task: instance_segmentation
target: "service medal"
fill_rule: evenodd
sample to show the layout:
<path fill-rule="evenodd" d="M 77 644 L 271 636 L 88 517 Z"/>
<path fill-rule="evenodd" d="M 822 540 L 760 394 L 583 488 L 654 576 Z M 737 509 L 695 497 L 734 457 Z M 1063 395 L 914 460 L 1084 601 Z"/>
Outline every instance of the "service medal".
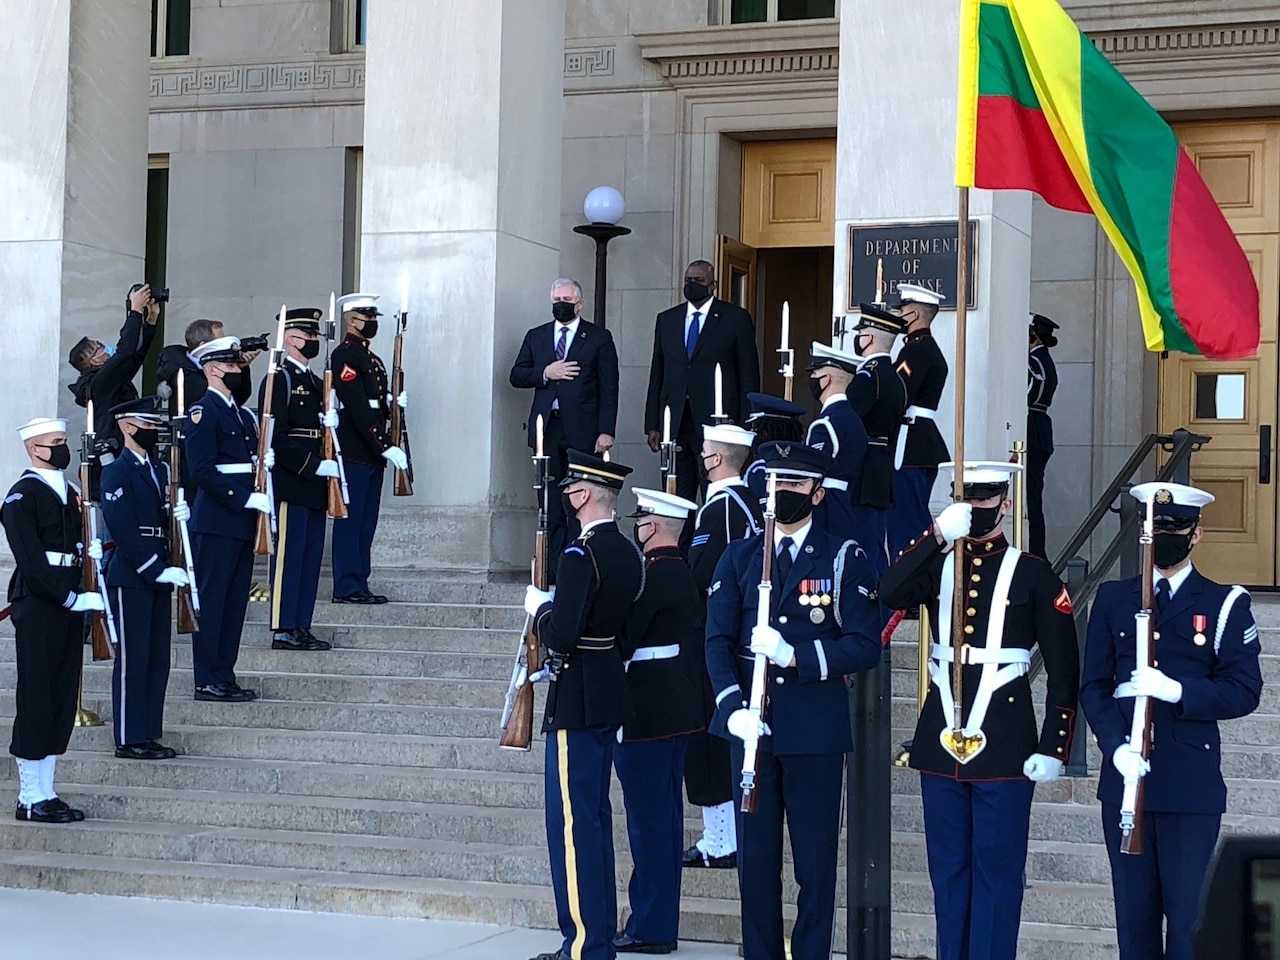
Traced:
<path fill-rule="evenodd" d="M 1195 631 L 1193 642 L 1198 646 L 1203 646 L 1208 642 L 1205 633 L 1207 626 L 1207 616 L 1200 614 L 1193 615 L 1193 628 Z"/>
<path fill-rule="evenodd" d="M 815 624 L 820 624 L 824 622 L 826 615 L 824 609 L 820 606 L 815 606 L 810 613 L 810 619 Z"/>
<path fill-rule="evenodd" d="M 798 601 L 801 606 L 807 606 L 811 604 L 812 600 L 809 594 L 809 580 L 802 580 L 799 586 L 799 594 Z"/>

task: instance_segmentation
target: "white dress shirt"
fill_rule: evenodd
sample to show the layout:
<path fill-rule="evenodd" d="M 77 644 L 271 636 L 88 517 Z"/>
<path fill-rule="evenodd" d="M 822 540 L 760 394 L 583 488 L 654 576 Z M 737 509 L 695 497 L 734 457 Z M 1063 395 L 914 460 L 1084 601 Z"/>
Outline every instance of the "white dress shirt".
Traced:
<path fill-rule="evenodd" d="M 699 337 L 704 332 L 708 315 L 713 307 L 714 298 L 710 298 L 702 307 L 697 307 L 691 302 L 687 302 L 687 308 L 684 329 L 684 343 L 688 342 L 690 326 L 693 322 L 694 313 L 699 313 L 698 330 Z"/>

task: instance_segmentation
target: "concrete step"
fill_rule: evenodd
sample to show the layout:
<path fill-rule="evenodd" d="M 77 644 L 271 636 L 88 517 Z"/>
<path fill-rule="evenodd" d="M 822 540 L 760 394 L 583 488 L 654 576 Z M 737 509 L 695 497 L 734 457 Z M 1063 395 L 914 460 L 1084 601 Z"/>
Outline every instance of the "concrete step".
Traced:
<path fill-rule="evenodd" d="M 526 614 L 520 605 L 477 605 L 471 606 L 440 603 L 396 602 L 383 605 L 359 605 L 337 604 L 321 601 L 316 607 L 315 618 L 318 622 L 329 624 L 370 626 L 463 627 L 518 631 L 522 629 Z M 249 603 L 246 623 L 263 625 L 268 622 L 270 611 L 266 603 Z"/>

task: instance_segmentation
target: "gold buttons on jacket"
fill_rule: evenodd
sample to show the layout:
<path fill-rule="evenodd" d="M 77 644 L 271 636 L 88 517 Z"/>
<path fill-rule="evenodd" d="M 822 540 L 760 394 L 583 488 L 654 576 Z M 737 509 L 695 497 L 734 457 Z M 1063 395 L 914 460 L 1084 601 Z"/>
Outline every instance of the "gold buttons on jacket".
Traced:
<path fill-rule="evenodd" d="M 976 599 L 979 595 L 978 591 L 971 589 L 969 592 L 969 597 L 972 599 Z"/>
<path fill-rule="evenodd" d="M 977 612 L 975 608 L 971 607 L 966 609 L 966 616 L 976 616 Z"/>
<path fill-rule="evenodd" d="M 976 583 L 981 582 L 981 576 L 978 574 L 973 574 L 971 577 L 971 582 Z"/>
<path fill-rule="evenodd" d="M 975 631 L 974 627 L 971 624 L 964 627 L 964 633 L 967 635 L 972 635 Z"/>
<path fill-rule="evenodd" d="M 974 567 L 981 567 L 983 562 L 981 558 L 975 558 L 971 561 Z"/>

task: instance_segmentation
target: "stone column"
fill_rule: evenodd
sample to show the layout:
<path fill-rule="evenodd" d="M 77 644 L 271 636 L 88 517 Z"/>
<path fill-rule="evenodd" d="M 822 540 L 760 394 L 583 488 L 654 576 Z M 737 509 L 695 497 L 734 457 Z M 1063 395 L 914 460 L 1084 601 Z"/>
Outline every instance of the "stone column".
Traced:
<path fill-rule="evenodd" d="M 43 0 L 0 4 L 0 36 L 4 45 L 0 65 L 0 277 L 10 315 L 22 323 L 11 327 L 0 348 L 5 371 L 5 403 L 0 411 L 0 483 L 6 487 L 27 462 L 13 428 L 34 416 L 54 413 L 71 418 L 70 433 L 83 431 L 84 415 L 64 386 L 75 377 L 66 359 L 71 346 L 85 334 L 113 343 L 124 318 L 124 300 L 130 283 L 142 279 L 145 241 L 150 7 L 145 0 Z"/>
<path fill-rule="evenodd" d="M 412 500 L 385 498 L 375 563 L 472 569 L 527 565 L 531 549 L 531 472 L 523 427 L 531 398 L 506 382 L 525 329 L 549 318 L 549 292 L 559 261 L 564 0 L 490 0 L 481 4 L 448 0 L 382 0 L 371 11 L 367 50 L 361 284 L 366 291 L 382 293 L 388 314 L 398 308 L 401 277 L 408 276 L 411 320 L 404 352 L 411 406 L 408 412 L 417 478 Z M 374 346 L 389 362 L 391 317 Z"/>
<path fill-rule="evenodd" d="M 847 265 L 849 228 L 859 224 L 957 218 L 954 158 L 958 72 L 959 5 L 915 0 L 886 4 L 879 0 L 849 0 L 842 6 L 838 141 L 836 264 Z M 1007 460 L 1014 440 L 1025 439 L 1027 323 L 1030 295 L 1031 194 L 1020 192 L 971 191 L 970 216 L 978 221 L 977 268 L 977 309 L 969 312 L 965 459 Z M 955 374 L 955 314 L 947 311 L 934 320 L 933 331 Z M 953 438 L 953 387 L 949 383 L 937 421 L 949 445 Z M 870 299 L 874 290 L 854 291 L 862 301 Z M 934 498 L 946 496 L 940 482 Z M 871 51 L 893 51 L 885 57 Z"/>

